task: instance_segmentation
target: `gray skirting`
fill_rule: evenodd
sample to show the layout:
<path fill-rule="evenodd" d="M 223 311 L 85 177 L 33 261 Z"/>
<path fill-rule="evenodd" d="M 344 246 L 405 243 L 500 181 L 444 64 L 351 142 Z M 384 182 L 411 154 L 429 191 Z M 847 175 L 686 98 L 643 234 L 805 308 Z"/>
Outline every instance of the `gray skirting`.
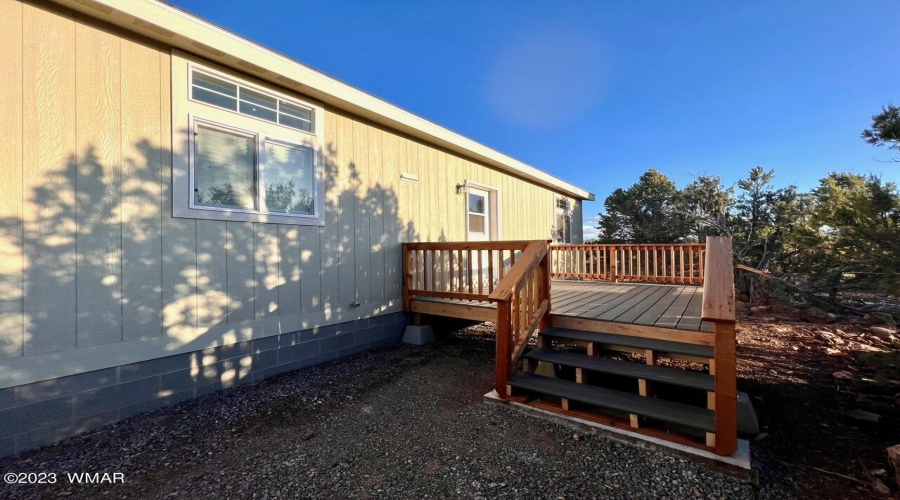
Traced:
<path fill-rule="evenodd" d="M 399 341 L 408 322 L 406 314 L 401 312 L 258 339 L 43 381 L 0 390 L 0 456 L 10 455 L 53 443 L 146 412 L 174 404 L 218 390 L 250 382 L 357 353 L 367 349 Z"/>

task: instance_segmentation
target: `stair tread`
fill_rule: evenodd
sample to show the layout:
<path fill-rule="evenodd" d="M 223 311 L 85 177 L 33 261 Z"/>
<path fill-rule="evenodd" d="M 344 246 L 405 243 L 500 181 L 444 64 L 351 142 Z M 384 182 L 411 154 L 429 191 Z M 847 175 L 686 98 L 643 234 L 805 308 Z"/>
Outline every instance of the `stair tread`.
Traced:
<path fill-rule="evenodd" d="M 556 327 L 552 327 L 541 331 L 539 335 L 574 340 L 578 340 L 613 345 L 618 345 L 642 349 L 649 349 L 666 352 L 689 355 L 707 358 L 712 358 L 714 352 L 711 346 L 702 345 L 640 337 L 624 335 L 594 332 Z"/>
<path fill-rule="evenodd" d="M 712 375 L 692 371 L 611 359 L 563 351 L 537 348 L 526 353 L 525 357 L 530 359 L 568 366 L 581 368 L 593 371 L 615 374 L 698 389 L 709 391 L 713 391 L 715 387 L 715 381 Z"/>
<path fill-rule="evenodd" d="M 571 400 L 635 414 L 708 431 L 714 431 L 714 412 L 708 409 L 675 402 L 637 395 L 611 389 L 552 378 L 525 372 L 517 375 L 509 380 L 509 385 L 516 388 L 538 392 Z"/>

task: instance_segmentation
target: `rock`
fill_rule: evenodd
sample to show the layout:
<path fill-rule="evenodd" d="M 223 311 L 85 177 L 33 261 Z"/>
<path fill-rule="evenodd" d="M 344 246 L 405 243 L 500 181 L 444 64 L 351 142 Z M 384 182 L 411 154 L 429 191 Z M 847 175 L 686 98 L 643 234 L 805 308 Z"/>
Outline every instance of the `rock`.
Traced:
<path fill-rule="evenodd" d="M 875 424 L 879 423 L 882 417 L 880 415 L 863 410 L 859 409 L 855 409 L 848 411 L 844 414 L 851 419 L 856 421 L 870 423 Z"/>
<path fill-rule="evenodd" d="M 760 441 L 766 439 L 769 435 L 769 434 L 765 432 L 761 432 L 763 433 L 758 434 L 755 438 L 756 441 Z"/>
<path fill-rule="evenodd" d="M 877 478 L 870 482 L 873 489 L 877 493 L 881 495 L 890 495 L 891 491 L 882 481 Z"/>
<path fill-rule="evenodd" d="M 797 309 L 788 305 L 784 304 L 775 304 L 770 307 L 770 311 L 776 314 L 795 314 L 797 311 Z"/>
<path fill-rule="evenodd" d="M 847 371 L 846 371 L 840 370 L 842 371 L 837 371 L 833 373 L 833 377 L 840 380 L 852 380 L 853 378 L 853 374 Z"/>
<path fill-rule="evenodd" d="M 824 330 L 820 330 L 815 332 L 819 337 L 831 343 L 839 345 L 845 344 L 844 340 L 835 334 Z"/>
<path fill-rule="evenodd" d="M 826 348 L 826 355 L 832 357 L 846 357 L 850 355 L 846 353 L 837 349 L 830 348 Z"/>
<path fill-rule="evenodd" d="M 900 484 L 900 444 L 889 447 L 886 450 L 888 456 L 888 460 L 895 473 L 895 478 L 897 483 Z"/>
<path fill-rule="evenodd" d="M 888 328 L 876 326 L 872 326 L 868 328 L 869 332 L 876 337 L 887 342 L 891 342 L 893 339 L 894 330 Z"/>
<path fill-rule="evenodd" d="M 759 313 L 766 312 L 770 311 L 771 307 L 769 306 L 754 306 L 749 308 L 752 313 Z"/>
<path fill-rule="evenodd" d="M 877 325 L 882 325 L 897 326 L 896 322 L 892 315 L 884 312 L 871 312 L 873 313 L 868 313 L 863 316 L 864 320 Z"/>
<path fill-rule="evenodd" d="M 577 433 L 572 436 L 572 438 L 575 442 L 576 440 L 576 442 L 581 440 L 581 436 Z"/>
<path fill-rule="evenodd" d="M 804 310 L 800 315 L 802 319 L 808 322 L 818 324 L 825 324 L 829 322 L 828 313 L 822 309 L 817 307 L 811 307 Z"/>

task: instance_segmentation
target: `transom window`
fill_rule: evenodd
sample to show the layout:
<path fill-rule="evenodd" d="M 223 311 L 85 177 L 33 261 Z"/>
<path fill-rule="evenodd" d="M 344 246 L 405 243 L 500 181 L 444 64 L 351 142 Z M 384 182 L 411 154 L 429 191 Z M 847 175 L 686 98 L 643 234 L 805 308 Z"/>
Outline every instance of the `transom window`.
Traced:
<path fill-rule="evenodd" d="M 271 213 L 304 216 L 315 215 L 314 151 L 310 147 L 267 137 L 261 133 L 239 129 L 195 118 L 192 120 L 193 140 L 193 155 L 191 169 L 192 193 L 191 208 Z"/>
<path fill-rule="evenodd" d="M 269 94 L 257 89 L 223 79 L 196 69 L 192 67 L 190 76 L 191 80 L 190 92 L 192 100 L 215 106 L 295 129 L 313 133 L 313 110 L 306 107 Z"/>

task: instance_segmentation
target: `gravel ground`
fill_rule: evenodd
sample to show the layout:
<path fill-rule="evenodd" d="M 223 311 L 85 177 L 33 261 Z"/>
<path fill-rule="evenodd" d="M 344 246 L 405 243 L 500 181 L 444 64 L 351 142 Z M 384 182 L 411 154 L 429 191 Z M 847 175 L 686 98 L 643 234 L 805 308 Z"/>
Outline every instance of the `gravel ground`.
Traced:
<path fill-rule="evenodd" d="M 55 486 L 0 485 L 0 498 L 259 498 L 655 498 L 756 498 L 753 487 L 666 453 L 623 444 L 594 434 L 575 438 L 573 429 L 508 409 L 482 403 L 482 396 L 491 386 L 493 371 L 493 341 L 472 329 L 424 347 L 394 345 L 211 395 L 125 421 L 85 437 L 77 437 L 60 444 L 0 460 L 1 472 L 123 472 L 127 483 L 112 485 L 72 485 L 62 478 Z M 770 486 L 767 490 L 771 498 L 786 498 Z"/>

